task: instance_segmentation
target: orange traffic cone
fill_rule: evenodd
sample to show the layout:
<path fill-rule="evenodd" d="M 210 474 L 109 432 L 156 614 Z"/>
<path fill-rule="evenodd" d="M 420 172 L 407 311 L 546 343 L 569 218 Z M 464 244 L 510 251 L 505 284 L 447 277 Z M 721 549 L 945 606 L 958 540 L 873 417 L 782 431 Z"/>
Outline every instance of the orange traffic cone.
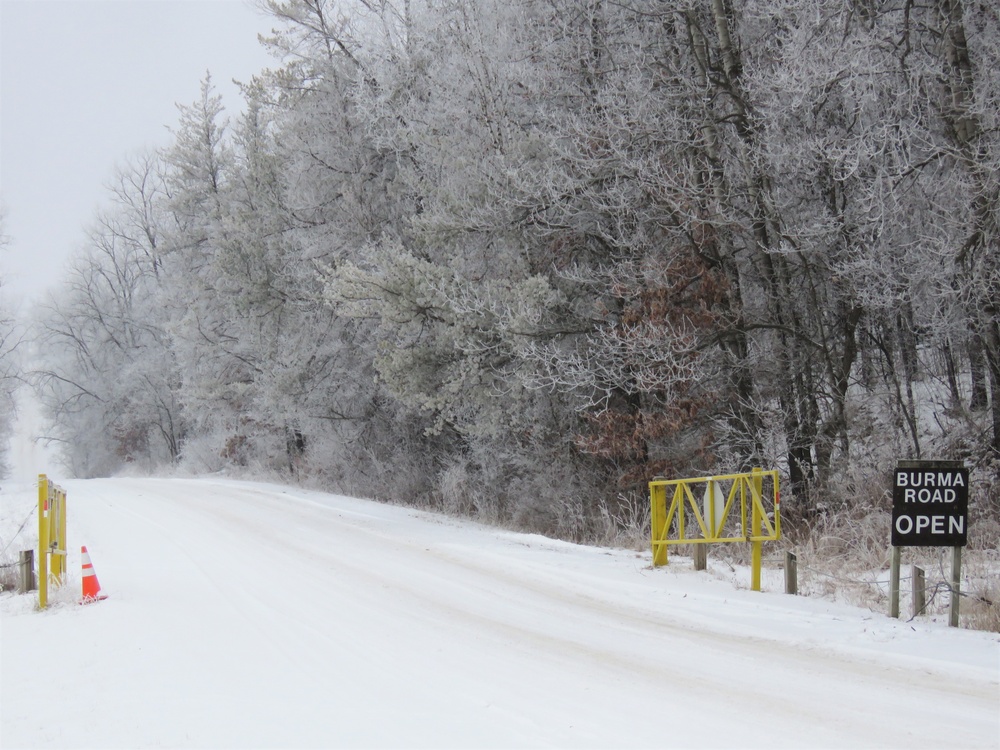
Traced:
<path fill-rule="evenodd" d="M 101 593 L 101 588 L 89 556 L 86 546 L 82 546 L 82 599 L 80 603 L 84 604 L 106 599 L 107 595 Z"/>

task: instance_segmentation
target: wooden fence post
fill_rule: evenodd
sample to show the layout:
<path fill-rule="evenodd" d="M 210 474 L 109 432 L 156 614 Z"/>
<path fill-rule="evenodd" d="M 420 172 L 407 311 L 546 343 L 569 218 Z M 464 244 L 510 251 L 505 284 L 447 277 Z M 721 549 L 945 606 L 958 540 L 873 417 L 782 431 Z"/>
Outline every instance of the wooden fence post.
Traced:
<path fill-rule="evenodd" d="M 890 611 L 889 616 L 895 618 L 899 618 L 899 598 L 900 566 L 901 548 L 895 545 L 891 547 L 890 562 Z"/>
<path fill-rule="evenodd" d="M 797 559 L 796 554 L 790 551 L 785 551 L 785 590 L 786 594 L 797 595 Z"/>
<path fill-rule="evenodd" d="M 19 567 L 19 584 L 18 593 L 24 593 L 35 590 L 34 569 L 34 549 L 20 551 Z"/>
<path fill-rule="evenodd" d="M 921 568 L 917 566 L 912 566 L 912 615 L 914 618 L 923 613 L 926 606 L 926 600 L 925 595 L 926 591 L 925 576 L 925 571 Z"/>
<path fill-rule="evenodd" d="M 959 627 L 959 611 L 960 589 L 962 548 L 959 546 L 953 547 L 952 566 L 951 594 L 949 624 L 952 627 Z"/>
<path fill-rule="evenodd" d="M 693 567 L 695 571 L 702 571 L 707 569 L 707 544 L 691 544 L 692 549 Z"/>

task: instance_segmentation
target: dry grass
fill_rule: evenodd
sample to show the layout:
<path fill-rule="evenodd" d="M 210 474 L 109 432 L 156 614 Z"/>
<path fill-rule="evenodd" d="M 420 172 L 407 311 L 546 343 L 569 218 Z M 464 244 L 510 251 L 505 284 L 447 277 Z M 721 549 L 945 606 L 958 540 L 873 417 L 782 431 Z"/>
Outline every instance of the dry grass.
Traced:
<path fill-rule="evenodd" d="M 8 567 L 9 563 L 5 560 L 0 560 L 0 592 L 17 591 L 19 583 L 19 566 L 13 565 Z"/>
<path fill-rule="evenodd" d="M 961 607 L 962 617 L 962 625 L 971 629 L 987 631 L 1000 633 L 1000 581 L 995 581 L 983 590 L 970 592 L 969 596 L 964 597 Z"/>
<path fill-rule="evenodd" d="M 594 542 L 598 544 L 640 551 L 648 549 L 650 544 L 650 504 L 648 498 L 635 493 L 619 495 L 613 504 L 601 498 L 598 510 L 600 519 L 597 523 Z"/>

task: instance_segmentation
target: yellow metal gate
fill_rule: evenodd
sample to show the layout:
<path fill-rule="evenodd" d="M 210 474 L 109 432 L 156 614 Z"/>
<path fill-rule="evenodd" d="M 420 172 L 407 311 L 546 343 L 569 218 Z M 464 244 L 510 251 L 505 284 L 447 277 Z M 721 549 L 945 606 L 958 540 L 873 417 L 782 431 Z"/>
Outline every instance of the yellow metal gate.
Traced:
<path fill-rule="evenodd" d="M 654 566 L 668 564 L 668 546 L 678 544 L 705 544 L 735 542 L 751 542 L 751 589 L 760 591 L 761 546 L 763 542 L 780 539 L 779 479 L 777 470 L 754 469 L 751 473 L 745 473 L 675 480 L 656 479 L 650 482 L 651 514 L 651 540 Z"/>

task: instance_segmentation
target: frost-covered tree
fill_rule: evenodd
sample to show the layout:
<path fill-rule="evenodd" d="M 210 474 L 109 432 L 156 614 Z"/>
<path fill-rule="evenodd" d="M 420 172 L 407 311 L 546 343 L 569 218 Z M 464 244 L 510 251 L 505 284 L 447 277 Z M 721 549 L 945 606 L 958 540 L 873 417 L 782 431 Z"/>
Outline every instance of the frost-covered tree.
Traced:
<path fill-rule="evenodd" d="M 179 119 L 171 146 L 164 151 L 168 224 L 162 245 L 162 298 L 165 304 L 172 349 L 180 364 L 182 401 L 191 424 L 199 434 L 214 434 L 223 449 L 236 453 L 245 438 L 240 414 L 246 403 L 243 394 L 254 366 L 232 351 L 240 343 L 227 331 L 228 317 L 225 308 L 225 279 L 219 272 L 223 263 L 221 251 L 231 230 L 227 222 L 229 194 L 234 176 L 234 155 L 228 137 L 221 96 L 216 93 L 209 75 L 201 83 L 199 99 L 189 105 L 178 105 Z"/>
<path fill-rule="evenodd" d="M 343 265 L 331 275 L 331 296 L 382 320 L 378 335 L 390 344 L 375 364 L 395 397 L 463 435 L 527 412 L 524 387 L 548 386 L 565 395 L 560 410 L 587 418 L 573 427 L 577 447 L 636 479 L 666 468 L 779 462 L 804 506 L 853 461 L 857 436 L 888 429 L 900 454 L 921 455 L 928 426 L 914 386 L 927 353 L 986 350 L 981 320 L 963 331 L 961 295 L 990 284 L 969 282 L 950 261 L 967 236 L 960 218 L 989 190 L 964 188 L 947 118 L 940 116 L 941 70 L 955 39 L 954 8 L 919 10 L 907 4 L 771 3 L 612 4 L 590 3 L 438 4 L 424 11 L 437 22 L 409 27 L 429 55 L 364 57 L 364 44 L 352 49 L 366 75 L 349 99 L 394 161 L 393 175 L 413 213 L 382 225 L 392 236 L 368 242 L 360 263 Z M 510 335 L 528 299 L 538 303 L 528 335 Z M 482 409 L 500 392 L 509 411 L 493 419 Z M 978 12 L 979 42 L 991 38 L 989 13 Z M 982 296 L 970 309 L 990 311 L 990 302 Z M 546 293 L 519 296 L 529 282 Z M 880 401 L 900 420 L 885 422 Z"/>
<path fill-rule="evenodd" d="M 50 436 L 63 442 L 63 454 L 77 476 L 106 475 L 131 462 L 147 468 L 177 460 L 185 429 L 178 400 L 179 374 L 166 331 L 159 288 L 164 190 L 162 165 L 156 155 L 142 155 L 118 171 L 110 188 L 111 204 L 97 218 L 82 255 L 75 260 L 64 284 L 51 293 L 37 315 L 38 362 L 33 374 L 43 411 L 51 426 Z"/>
<path fill-rule="evenodd" d="M 954 232 L 949 249 L 954 263 L 957 289 L 968 313 L 973 348 L 982 349 L 989 374 L 992 436 L 990 444 L 995 455 L 1000 456 L 1000 253 L 1000 139 L 997 132 L 1000 121 L 1000 82 L 995 74 L 1000 60 L 1000 14 L 988 5 L 957 0 L 938 0 L 929 12 L 928 26 L 936 33 L 936 66 L 940 84 L 937 102 L 944 127 L 944 141 L 938 147 L 944 161 L 951 164 L 957 173 L 951 182 L 960 186 L 957 210 L 946 217 Z M 977 406 L 986 405 L 981 397 Z"/>
<path fill-rule="evenodd" d="M 8 462 L 9 441 L 12 436 L 16 419 L 16 402 L 15 395 L 22 381 L 21 368 L 21 352 L 23 348 L 24 334 L 13 315 L 12 303 L 5 293 L 3 279 L 0 277 L 0 478 L 6 477 L 10 469 Z M 4 231 L 4 214 L 0 210 L 0 253 L 8 252 L 9 240 Z"/>

